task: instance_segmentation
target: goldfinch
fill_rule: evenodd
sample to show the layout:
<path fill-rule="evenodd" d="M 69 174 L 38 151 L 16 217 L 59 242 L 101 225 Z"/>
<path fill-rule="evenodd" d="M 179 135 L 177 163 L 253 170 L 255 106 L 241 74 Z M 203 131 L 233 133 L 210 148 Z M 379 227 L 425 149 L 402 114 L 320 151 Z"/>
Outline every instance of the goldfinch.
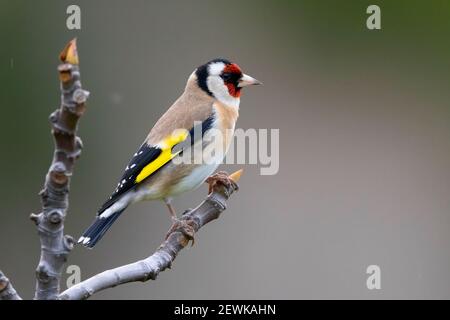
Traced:
<path fill-rule="evenodd" d="M 176 221 L 176 214 L 171 202 L 173 197 L 182 193 L 199 187 L 217 168 L 222 161 L 231 143 L 238 114 L 242 88 L 251 85 L 259 85 L 259 81 L 243 73 L 238 65 L 225 59 L 215 59 L 197 68 L 189 77 L 184 92 L 156 123 L 141 146 L 131 159 L 114 192 L 100 208 L 94 221 L 77 242 L 90 249 L 98 242 L 113 223 L 130 204 L 143 200 L 163 200 L 169 209 L 172 219 Z M 208 162 L 204 158 L 207 148 L 224 151 L 208 154 Z M 189 161 L 176 161 L 187 154 Z"/>

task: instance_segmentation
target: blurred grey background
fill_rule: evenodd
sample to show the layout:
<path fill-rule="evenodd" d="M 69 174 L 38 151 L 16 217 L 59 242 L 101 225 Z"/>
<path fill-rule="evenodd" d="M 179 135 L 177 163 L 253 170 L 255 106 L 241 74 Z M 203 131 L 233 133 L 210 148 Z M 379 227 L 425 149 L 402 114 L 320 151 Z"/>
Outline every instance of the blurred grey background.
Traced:
<path fill-rule="evenodd" d="M 450 298 L 450 80 L 449 1 L 375 1 L 382 9 L 382 31 L 369 31 L 366 27 L 366 9 L 373 1 L 62 1 L 0 0 L 0 102 L 2 117 L 0 129 L 0 200 L 0 266 L 25 298 L 32 298 L 39 243 L 34 225 L 28 219 L 29 213 L 41 210 L 38 195 L 51 159 L 53 145 L 47 117 L 59 104 L 59 87 L 56 69 L 59 52 L 72 37 L 78 37 L 83 87 L 91 92 L 87 112 L 82 119 L 79 132 L 85 146 L 72 181 L 69 213 L 66 223 L 66 232 L 77 237 L 87 227 L 104 199 L 110 194 L 127 162 L 146 135 L 147 131 L 183 90 L 186 79 L 195 67 L 215 57 L 226 57 L 238 63 L 248 73 L 263 81 L 265 86 L 246 90 L 243 94 L 238 128 L 280 128 L 280 172 L 274 176 L 260 176 L 258 165 L 246 165 L 240 191 L 229 200 L 229 208 L 220 219 L 199 232 L 195 246 L 180 253 L 172 269 L 161 274 L 156 281 L 129 284 L 95 295 L 96 299 L 281 299 L 338 298 L 343 299 Z M 164 204 L 149 201 L 131 207 L 92 252 L 77 246 L 67 263 L 80 265 L 83 279 L 104 270 L 146 257 L 158 247 L 170 224 Z M 66 28 L 66 7 L 75 3 L 82 9 L 82 31 L 71 31 Z M 179 210 L 195 206 L 206 195 L 206 186 L 176 199 L 175 204 Z M 366 267 L 375 263 L 381 267 L 381 290 L 366 289 Z M 221 166 L 229 172 L 242 166 Z"/>

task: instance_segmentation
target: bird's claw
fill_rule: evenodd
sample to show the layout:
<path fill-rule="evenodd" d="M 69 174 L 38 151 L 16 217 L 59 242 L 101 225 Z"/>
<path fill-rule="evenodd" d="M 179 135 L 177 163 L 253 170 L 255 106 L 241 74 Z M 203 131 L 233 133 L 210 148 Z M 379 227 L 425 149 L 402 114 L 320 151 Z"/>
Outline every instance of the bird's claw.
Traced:
<path fill-rule="evenodd" d="M 194 220 L 190 219 L 183 219 L 173 218 L 172 220 L 173 222 L 169 230 L 166 235 L 165 239 L 167 240 L 172 233 L 176 231 L 180 231 L 181 232 L 187 237 L 188 241 L 192 241 L 192 245 L 190 246 L 193 246 L 195 242 L 195 224 Z"/>
<path fill-rule="evenodd" d="M 221 184 L 228 188 L 232 187 L 236 190 L 238 190 L 238 186 L 237 183 L 230 178 L 227 172 L 223 171 L 220 171 L 216 173 L 207 178 L 205 182 L 209 184 L 208 194 L 213 193 L 214 189 L 217 184 Z"/>

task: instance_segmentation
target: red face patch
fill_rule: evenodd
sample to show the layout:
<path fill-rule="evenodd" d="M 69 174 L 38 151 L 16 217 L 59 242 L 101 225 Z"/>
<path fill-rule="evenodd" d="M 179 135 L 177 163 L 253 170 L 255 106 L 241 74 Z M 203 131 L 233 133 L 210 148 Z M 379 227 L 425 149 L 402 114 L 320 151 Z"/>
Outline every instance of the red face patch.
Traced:
<path fill-rule="evenodd" d="M 237 64 L 232 63 L 225 66 L 224 71 L 223 69 L 222 75 L 224 82 L 228 89 L 229 94 L 235 98 L 239 98 L 241 94 L 241 88 L 238 87 L 238 82 L 242 76 L 242 72 L 240 68 Z"/>
<path fill-rule="evenodd" d="M 231 64 L 226 65 L 223 71 L 223 73 L 230 73 L 242 75 L 242 72 L 240 68 L 237 64 L 233 63 Z"/>
<path fill-rule="evenodd" d="M 230 95 L 236 98 L 239 98 L 241 94 L 241 90 L 233 83 L 226 83 L 227 88 Z"/>

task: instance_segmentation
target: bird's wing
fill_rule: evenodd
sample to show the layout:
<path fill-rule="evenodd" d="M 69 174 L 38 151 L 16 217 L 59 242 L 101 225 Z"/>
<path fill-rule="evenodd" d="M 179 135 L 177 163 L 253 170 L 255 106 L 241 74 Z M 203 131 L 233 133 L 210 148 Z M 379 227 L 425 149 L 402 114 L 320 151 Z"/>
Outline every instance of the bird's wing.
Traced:
<path fill-rule="evenodd" d="M 143 143 L 139 149 L 134 155 L 125 170 L 114 192 L 98 211 L 98 216 L 113 204 L 124 194 L 137 186 L 143 181 L 151 176 L 171 161 L 176 156 L 182 153 L 184 149 L 188 148 L 198 140 L 197 132 L 201 132 L 201 137 L 212 127 L 214 120 L 214 116 L 212 113 L 209 117 L 195 125 L 190 130 L 182 129 L 178 129 L 168 135 L 161 141 L 155 145 L 151 145 L 146 142 Z"/>

